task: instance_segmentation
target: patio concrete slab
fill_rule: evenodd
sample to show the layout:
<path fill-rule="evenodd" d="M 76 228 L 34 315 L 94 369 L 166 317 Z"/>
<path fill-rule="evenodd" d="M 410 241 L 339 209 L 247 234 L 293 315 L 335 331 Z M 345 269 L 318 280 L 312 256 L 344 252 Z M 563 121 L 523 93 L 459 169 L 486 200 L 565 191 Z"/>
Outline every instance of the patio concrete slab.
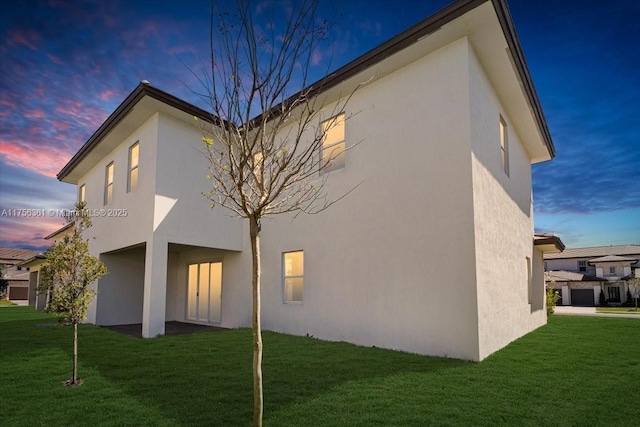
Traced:
<path fill-rule="evenodd" d="M 200 332 L 212 332 L 226 330 L 224 328 L 213 326 L 205 325 L 174 321 L 165 322 L 165 335 L 182 335 Z M 103 326 L 114 331 L 140 338 L 142 338 L 142 324 L 129 324 L 125 325 L 119 325 Z"/>

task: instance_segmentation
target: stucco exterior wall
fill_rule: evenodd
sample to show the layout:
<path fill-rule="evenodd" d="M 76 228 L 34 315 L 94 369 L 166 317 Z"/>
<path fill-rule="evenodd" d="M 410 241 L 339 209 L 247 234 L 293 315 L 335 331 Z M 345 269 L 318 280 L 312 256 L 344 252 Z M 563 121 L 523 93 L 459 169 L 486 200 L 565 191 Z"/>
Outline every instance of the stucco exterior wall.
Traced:
<path fill-rule="evenodd" d="M 157 166 L 154 215 L 154 237 L 173 243 L 180 243 L 206 247 L 235 250 L 242 250 L 242 220 L 231 217 L 230 212 L 221 207 L 210 209 L 210 203 L 203 194 L 209 190 L 211 183 L 206 179 L 207 171 L 207 162 L 203 154 L 204 148 L 201 132 L 195 123 L 186 123 L 164 114 L 160 114 L 159 127 L 159 140 L 157 154 Z"/>
<path fill-rule="evenodd" d="M 544 288 L 544 281 L 536 268 L 537 274 L 533 275 L 534 262 L 542 265 L 542 259 L 534 251 L 532 243 L 533 233 L 530 160 L 520 141 L 516 125 L 500 103 L 472 48 L 469 43 L 469 60 L 471 135 L 471 164 L 473 179 L 473 202 L 478 300 L 479 357 L 482 359 L 517 338 L 546 322 L 546 315 L 538 299 L 540 290 Z M 500 116 L 507 123 L 509 174 L 505 173 L 501 160 L 500 135 Z M 532 292 L 529 291 L 529 280 L 532 280 Z M 535 295 L 536 301 L 529 301 Z"/>
<path fill-rule="evenodd" d="M 143 295 L 144 285 L 145 246 L 108 254 L 102 254 L 99 259 L 107 266 L 108 274 L 102 277 L 98 283 L 98 297 L 95 303 L 96 309 L 95 323 L 99 325 L 132 324 L 142 322 Z"/>
<path fill-rule="evenodd" d="M 357 189 L 331 208 L 317 215 L 301 215 L 294 221 L 286 216 L 264 221 L 262 237 L 263 273 L 263 328 L 299 335 L 309 334 L 322 339 L 348 341 L 363 345 L 400 349 L 413 352 L 471 359 L 477 359 L 477 307 L 476 303 L 468 107 L 466 39 L 455 42 L 384 78 L 367 85 L 352 98 L 346 113 L 359 113 L 346 121 L 347 145 L 363 141 L 347 154 L 346 167 L 330 174 L 327 188 L 333 196 L 343 194 L 361 182 Z M 282 252 L 304 249 L 304 300 L 302 304 L 283 304 Z M 244 257 L 244 266 L 250 266 L 250 258 Z"/>
<path fill-rule="evenodd" d="M 251 271 L 250 257 L 240 262 L 240 253 L 236 252 L 213 249 L 201 248 L 183 249 L 179 251 L 170 247 L 169 277 L 167 287 L 167 320 L 186 321 L 188 268 L 189 264 L 205 262 L 222 262 L 222 305 L 220 326 L 229 328 L 250 326 L 251 318 L 251 288 L 250 275 L 244 274 Z"/>

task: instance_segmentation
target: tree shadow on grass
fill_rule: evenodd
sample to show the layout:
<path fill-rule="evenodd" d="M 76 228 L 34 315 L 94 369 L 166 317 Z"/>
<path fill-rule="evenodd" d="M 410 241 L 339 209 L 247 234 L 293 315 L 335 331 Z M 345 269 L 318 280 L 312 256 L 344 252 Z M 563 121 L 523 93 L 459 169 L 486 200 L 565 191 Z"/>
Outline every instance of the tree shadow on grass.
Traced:
<path fill-rule="evenodd" d="M 104 376 L 126 388 L 139 399 L 158 405 L 166 416 L 183 425 L 248 425 L 252 417 L 252 340 L 249 328 L 216 332 L 206 332 L 183 336 L 161 337 L 150 340 L 128 339 L 109 344 L 102 333 L 114 334 L 110 331 L 92 332 L 80 337 L 81 345 L 92 350 L 80 359 L 92 365 Z M 310 338 L 264 332 L 264 368 L 265 414 L 314 397 L 347 382 L 413 372 L 427 373 L 471 364 L 465 361 L 426 357 L 380 349 L 359 347 L 345 343 L 330 343 Z"/>

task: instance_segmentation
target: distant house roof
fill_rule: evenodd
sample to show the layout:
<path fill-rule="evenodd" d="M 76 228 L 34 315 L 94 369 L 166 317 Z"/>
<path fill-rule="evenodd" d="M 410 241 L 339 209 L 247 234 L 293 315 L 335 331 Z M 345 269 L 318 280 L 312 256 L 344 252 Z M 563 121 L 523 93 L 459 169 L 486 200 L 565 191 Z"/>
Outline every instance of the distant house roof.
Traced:
<path fill-rule="evenodd" d="M 556 254 L 545 254 L 543 258 L 547 260 L 558 259 L 581 258 L 590 259 L 612 255 L 623 256 L 632 255 L 640 257 L 640 245 L 632 244 L 628 245 L 605 246 L 593 247 L 577 248 L 565 249 L 562 253 Z"/>
<path fill-rule="evenodd" d="M 561 270 L 551 271 L 547 272 L 547 277 L 555 281 L 562 282 L 569 282 L 592 281 L 602 281 L 603 279 L 597 277 L 575 272 Z"/>
<path fill-rule="evenodd" d="M 590 265 L 591 264 L 599 263 L 614 262 L 630 262 L 634 265 L 638 260 L 637 258 L 633 258 L 625 257 L 614 255 L 608 255 L 606 256 L 597 258 L 589 260 Z"/>
<path fill-rule="evenodd" d="M 30 277 L 30 272 L 28 271 L 13 271 L 11 272 L 7 272 L 3 279 L 7 280 L 10 284 L 16 284 L 25 282 L 29 281 Z"/>
<path fill-rule="evenodd" d="M 38 252 L 34 251 L 21 249 L 11 248 L 0 248 L 0 264 L 11 265 L 17 264 L 38 254 Z"/>

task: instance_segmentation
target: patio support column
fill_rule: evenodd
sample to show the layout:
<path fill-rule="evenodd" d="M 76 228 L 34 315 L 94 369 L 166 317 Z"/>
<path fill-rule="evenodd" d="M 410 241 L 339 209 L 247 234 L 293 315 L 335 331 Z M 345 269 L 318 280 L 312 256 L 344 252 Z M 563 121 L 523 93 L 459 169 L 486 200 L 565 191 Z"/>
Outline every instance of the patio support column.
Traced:
<path fill-rule="evenodd" d="M 165 322 L 167 275 L 168 242 L 157 239 L 153 239 L 146 244 L 144 287 L 143 313 L 142 328 L 142 337 L 147 338 L 165 334 Z"/>

